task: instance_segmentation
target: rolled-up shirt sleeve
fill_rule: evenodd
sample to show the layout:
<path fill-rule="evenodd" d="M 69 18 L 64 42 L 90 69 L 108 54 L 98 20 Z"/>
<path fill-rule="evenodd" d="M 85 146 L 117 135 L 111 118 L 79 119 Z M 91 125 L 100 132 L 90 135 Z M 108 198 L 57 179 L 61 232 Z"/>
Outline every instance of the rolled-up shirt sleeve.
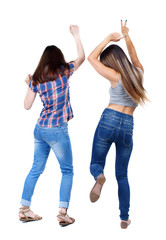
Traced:
<path fill-rule="evenodd" d="M 37 86 L 33 86 L 33 80 L 31 79 L 29 86 L 29 87 L 32 91 L 36 93 L 37 91 Z"/>

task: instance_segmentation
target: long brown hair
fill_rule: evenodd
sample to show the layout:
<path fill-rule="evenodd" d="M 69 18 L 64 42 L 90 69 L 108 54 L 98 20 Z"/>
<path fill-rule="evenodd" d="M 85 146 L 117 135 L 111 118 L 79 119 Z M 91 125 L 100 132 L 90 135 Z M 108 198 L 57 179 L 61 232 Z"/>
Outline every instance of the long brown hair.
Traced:
<path fill-rule="evenodd" d="M 122 49 L 117 45 L 112 45 L 108 46 L 100 55 L 100 61 L 106 66 L 111 68 L 115 70 L 121 74 L 122 83 L 124 87 L 130 96 L 136 103 L 143 104 L 148 99 L 146 96 L 146 92 L 143 86 L 142 78 L 140 76 L 137 68 L 134 67 L 131 63 Z"/>
<path fill-rule="evenodd" d="M 43 83 L 47 81 L 51 81 L 57 79 L 59 74 L 63 75 L 66 71 L 67 69 L 67 75 L 69 78 L 69 72 L 70 68 L 68 63 L 66 62 L 63 54 L 60 49 L 53 45 L 46 47 L 42 55 L 38 65 L 32 77 L 33 79 L 33 85 L 35 86 L 39 83 Z"/>

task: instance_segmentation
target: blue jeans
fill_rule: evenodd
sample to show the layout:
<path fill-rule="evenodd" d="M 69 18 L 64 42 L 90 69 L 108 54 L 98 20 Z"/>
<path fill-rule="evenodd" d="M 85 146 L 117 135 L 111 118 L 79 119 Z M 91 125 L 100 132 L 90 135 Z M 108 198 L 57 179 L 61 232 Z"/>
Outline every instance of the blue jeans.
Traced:
<path fill-rule="evenodd" d="M 116 162 L 115 167 L 116 177 L 118 185 L 118 192 L 119 202 L 120 216 L 121 220 L 127 221 L 129 216 L 128 214 L 129 210 L 130 202 L 130 191 L 127 174 L 128 166 L 129 161 L 133 146 L 133 141 L 132 137 L 133 131 L 133 116 L 129 115 L 106 108 L 103 113 L 100 120 L 95 133 L 94 137 L 92 153 L 92 157 L 90 166 L 90 170 L 96 181 L 98 176 L 104 172 L 105 163 L 107 154 L 113 142 L 115 143 L 116 149 Z"/>
<path fill-rule="evenodd" d="M 39 177 L 43 173 L 49 154 L 51 148 L 54 152 L 56 157 L 60 165 L 62 176 L 60 188 L 60 198 L 59 207 L 68 208 L 72 186 L 73 176 L 72 153 L 70 140 L 68 132 L 68 124 L 64 123 L 58 127 L 51 128 L 41 127 L 36 125 L 34 132 L 34 142 L 35 146 L 34 153 L 34 160 L 32 168 L 29 173 L 25 181 L 21 202 L 22 205 L 27 206 L 31 206 L 31 199 L 34 192 L 35 186 Z"/>

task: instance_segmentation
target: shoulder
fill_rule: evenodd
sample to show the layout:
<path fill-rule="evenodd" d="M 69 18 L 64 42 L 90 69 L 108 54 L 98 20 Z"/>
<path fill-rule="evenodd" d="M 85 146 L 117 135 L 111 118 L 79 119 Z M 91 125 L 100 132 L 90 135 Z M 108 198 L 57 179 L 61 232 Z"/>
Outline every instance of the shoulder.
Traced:
<path fill-rule="evenodd" d="M 75 63 L 76 62 L 72 61 L 68 63 L 70 68 L 70 69 L 74 69 L 75 67 Z"/>
<path fill-rule="evenodd" d="M 72 61 L 68 63 L 69 67 L 69 75 L 71 76 L 74 72 L 76 70 L 75 63 L 76 62 Z"/>

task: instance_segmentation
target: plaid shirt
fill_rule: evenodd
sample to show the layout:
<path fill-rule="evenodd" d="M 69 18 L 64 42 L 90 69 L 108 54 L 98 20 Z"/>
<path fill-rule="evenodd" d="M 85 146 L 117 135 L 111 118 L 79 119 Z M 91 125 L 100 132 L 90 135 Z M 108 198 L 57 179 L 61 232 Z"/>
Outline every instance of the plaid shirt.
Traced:
<path fill-rule="evenodd" d="M 69 81 L 67 75 L 68 74 L 61 76 L 59 73 L 59 78 L 53 81 L 50 81 L 39 84 L 35 86 L 34 87 L 32 83 L 33 79 L 31 79 L 29 86 L 33 92 L 38 92 L 40 97 L 43 104 L 43 108 L 41 112 L 40 117 L 37 122 L 38 125 L 42 127 L 49 127 L 47 128 L 55 127 L 59 126 L 61 123 L 66 122 L 71 119 L 73 118 L 73 113 L 70 102 L 69 85 Z M 73 63 L 69 63 L 70 69 L 70 76 L 72 75 L 75 69 Z"/>

